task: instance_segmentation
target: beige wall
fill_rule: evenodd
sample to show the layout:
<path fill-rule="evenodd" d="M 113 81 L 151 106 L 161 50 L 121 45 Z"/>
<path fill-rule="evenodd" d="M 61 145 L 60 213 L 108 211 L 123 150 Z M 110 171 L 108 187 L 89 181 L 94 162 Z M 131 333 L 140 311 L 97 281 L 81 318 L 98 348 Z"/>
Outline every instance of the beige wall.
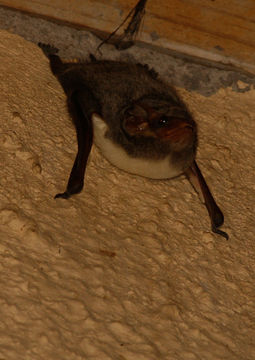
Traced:
<path fill-rule="evenodd" d="M 236 93 L 230 88 L 218 90 L 213 96 L 208 97 L 178 89 L 181 95 L 192 111 L 198 124 L 200 137 L 198 159 L 201 168 L 218 202 L 225 214 L 225 229 L 230 235 L 229 241 L 211 233 L 207 213 L 186 179 L 182 177 L 168 181 L 153 181 L 130 175 L 115 168 L 94 147 L 86 176 L 86 185 L 82 193 L 67 201 L 53 198 L 56 193 L 64 189 L 76 150 L 75 132 L 65 106 L 65 96 L 59 84 L 50 71 L 48 61 L 37 46 L 2 30 L 0 38 L 0 83 L 1 89 L 0 114 L 0 151 L 1 155 L 0 178 L 0 320 L 0 358 L 9 360 L 26 359 L 79 360 L 83 359 L 168 360 L 224 359 L 228 360 L 255 359 L 254 330 L 255 307 L 254 270 L 255 241 L 254 236 L 255 93 L 254 89 L 244 93 Z"/>

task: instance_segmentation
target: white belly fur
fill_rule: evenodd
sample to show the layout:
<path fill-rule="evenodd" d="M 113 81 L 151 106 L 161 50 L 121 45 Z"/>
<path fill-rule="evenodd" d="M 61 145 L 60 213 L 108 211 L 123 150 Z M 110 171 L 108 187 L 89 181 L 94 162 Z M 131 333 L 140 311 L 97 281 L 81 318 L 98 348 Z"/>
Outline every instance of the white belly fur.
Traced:
<path fill-rule="evenodd" d="M 136 158 L 129 156 L 125 150 L 120 146 L 114 143 L 109 139 L 105 137 L 105 133 L 108 128 L 107 125 L 102 118 L 95 114 L 94 114 L 92 118 L 93 123 L 94 137 L 95 144 L 97 145 L 103 154 L 111 163 L 117 167 L 130 173 L 136 174 L 142 176 L 154 179 L 163 179 L 175 177 L 181 173 L 179 169 L 171 165 L 170 156 L 165 157 L 164 159 L 155 161 L 155 160 Z"/>

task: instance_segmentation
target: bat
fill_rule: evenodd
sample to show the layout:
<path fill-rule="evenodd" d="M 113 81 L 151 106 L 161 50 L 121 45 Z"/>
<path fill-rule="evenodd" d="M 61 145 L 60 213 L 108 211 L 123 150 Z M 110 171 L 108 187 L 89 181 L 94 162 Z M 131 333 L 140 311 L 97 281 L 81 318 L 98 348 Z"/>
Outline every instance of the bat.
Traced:
<path fill-rule="evenodd" d="M 159 78 L 156 72 L 146 65 L 104 60 L 97 60 L 92 54 L 88 62 L 64 62 L 57 54 L 58 50 L 51 45 L 38 44 L 49 59 L 52 73 L 56 76 L 66 94 L 68 109 L 76 128 L 78 147 L 77 154 L 71 171 L 66 189 L 63 193 L 59 193 L 54 197 L 67 199 L 71 196 L 80 192 L 83 188 L 87 162 L 93 142 L 99 147 L 106 158 L 113 164 L 122 170 L 142 176 L 155 179 L 169 179 L 182 174 L 186 175 L 206 206 L 211 220 L 212 231 L 228 239 L 228 234 L 220 229 L 224 222 L 224 216 L 214 199 L 199 168 L 195 159 L 198 141 L 197 126 L 188 109 L 172 87 Z"/>

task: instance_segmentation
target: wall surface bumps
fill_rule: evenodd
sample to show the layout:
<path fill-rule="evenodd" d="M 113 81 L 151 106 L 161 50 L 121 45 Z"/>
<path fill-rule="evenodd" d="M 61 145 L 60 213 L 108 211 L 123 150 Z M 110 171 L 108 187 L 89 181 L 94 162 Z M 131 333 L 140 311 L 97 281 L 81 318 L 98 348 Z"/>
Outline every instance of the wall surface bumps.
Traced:
<path fill-rule="evenodd" d="M 218 359 L 241 360 L 255 358 L 254 331 L 255 310 L 254 269 L 255 250 L 254 233 L 254 179 L 255 89 L 240 94 L 229 88 L 221 89 L 209 97 L 179 89 L 180 94 L 189 106 L 199 125 L 200 137 L 198 160 L 211 187 L 225 214 L 225 230 L 231 235 L 228 242 L 209 231 L 210 226 L 206 211 L 184 177 L 168 181 L 152 181 L 124 173 L 110 165 L 95 147 L 92 152 L 84 192 L 68 201 L 54 200 L 53 196 L 64 188 L 76 151 L 75 133 L 65 107 L 65 97 L 60 86 L 49 70 L 48 61 L 37 46 L 15 35 L 1 30 L 0 43 L 1 128 L 0 205 L 0 319 L 0 358 L 11 360 L 24 359 L 29 360 L 46 359 L 155 360 Z"/>

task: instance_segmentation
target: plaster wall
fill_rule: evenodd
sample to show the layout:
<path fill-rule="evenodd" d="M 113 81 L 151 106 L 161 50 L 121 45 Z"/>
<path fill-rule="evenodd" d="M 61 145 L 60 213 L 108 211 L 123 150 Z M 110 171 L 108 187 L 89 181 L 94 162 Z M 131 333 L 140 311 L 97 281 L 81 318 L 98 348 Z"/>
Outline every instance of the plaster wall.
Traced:
<path fill-rule="evenodd" d="M 247 92 L 236 92 L 230 87 L 216 89 L 214 94 L 208 96 L 178 88 L 179 92 L 190 108 L 199 126 L 199 141 L 198 161 L 211 188 L 225 215 L 225 230 L 230 234 L 229 242 L 211 232 L 209 220 L 205 209 L 184 176 L 168 181 L 154 181 L 131 175 L 117 169 L 107 162 L 95 147 L 92 152 L 83 193 L 66 201 L 52 198 L 58 192 L 64 190 L 76 151 L 75 132 L 65 107 L 65 97 L 59 84 L 50 71 L 48 61 L 37 46 L 10 32 L 0 31 L 0 85 L 1 89 L 0 116 L 1 156 L 0 179 L 0 359 L 36 359 L 165 360 L 221 359 L 242 360 L 255 358 L 254 336 L 255 302 L 254 280 L 255 252 L 254 232 L 255 92 L 253 84 Z M 239 81 L 240 90 L 248 85 Z"/>

